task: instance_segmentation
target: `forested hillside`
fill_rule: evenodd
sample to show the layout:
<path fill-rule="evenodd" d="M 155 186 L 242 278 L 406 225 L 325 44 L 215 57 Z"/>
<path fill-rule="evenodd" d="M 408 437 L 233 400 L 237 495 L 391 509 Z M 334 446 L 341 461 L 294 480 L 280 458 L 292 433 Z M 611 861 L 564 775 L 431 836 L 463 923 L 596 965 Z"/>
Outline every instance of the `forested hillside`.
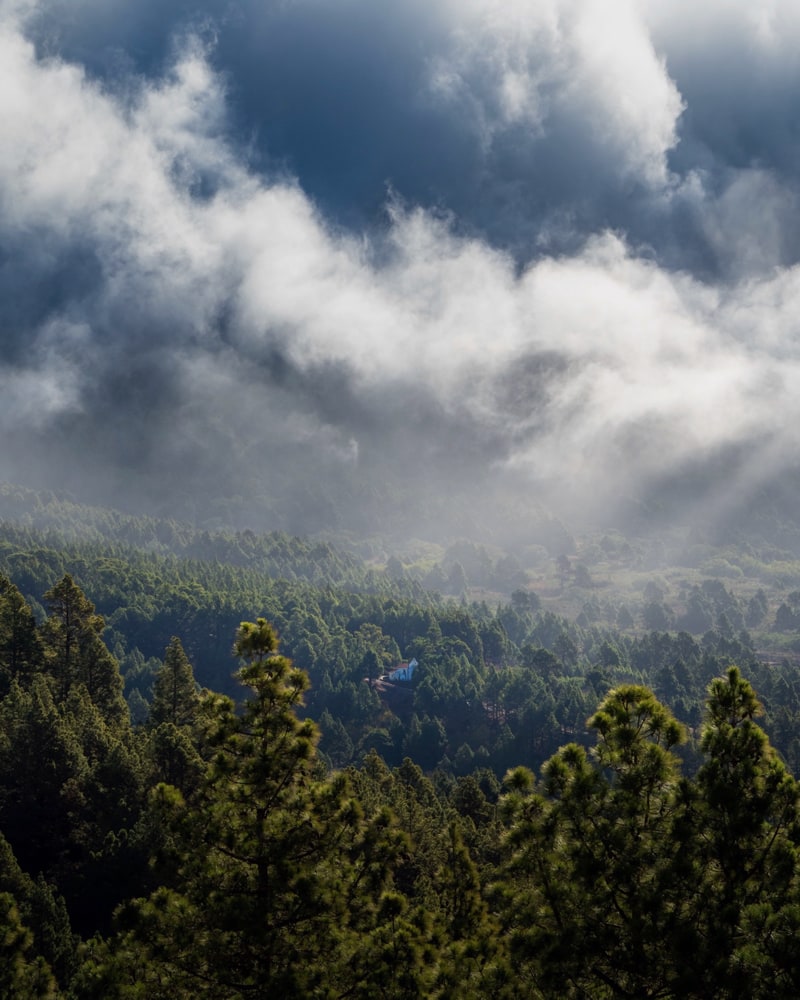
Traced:
<path fill-rule="evenodd" d="M 197 530 L 185 524 L 125 516 L 107 509 L 82 507 L 51 495 L 5 487 L 1 493 L 6 512 L 18 516 L 0 523 L 0 569 L 19 589 L 41 624 L 47 615 L 43 595 L 68 573 L 104 618 L 103 640 L 119 662 L 132 719 L 146 722 L 155 677 L 172 636 L 179 636 L 202 687 L 238 697 L 228 653 L 239 622 L 265 616 L 279 633 L 281 648 L 311 679 L 306 712 L 323 725 L 321 752 L 330 765 L 347 767 L 374 746 L 391 765 L 409 755 L 426 770 L 441 767 L 461 776 L 483 767 L 500 776 L 517 763 L 536 768 L 567 739 L 584 739 L 584 721 L 607 690 L 620 682 L 646 684 L 668 703 L 684 723 L 697 729 L 708 681 L 735 661 L 748 673 L 766 707 L 765 729 L 793 768 L 800 753 L 795 724 L 799 707 L 793 649 L 799 621 L 797 595 L 766 584 L 769 594 L 743 578 L 739 594 L 718 579 L 696 579 L 671 592 L 664 573 L 639 573 L 647 582 L 637 598 L 594 585 L 584 565 L 573 556 L 551 559 L 552 575 L 544 586 L 504 558 L 493 560 L 481 546 L 466 542 L 451 545 L 441 559 L 461 573 L 456 595 L 423 589 L 420 573 L 394 559 L 372 566 L 328 543 L 275 534 Z M 366 683 L 412 657 L 420 663 L 411 684 L 404 687 Z M 766 643 L 789 646 L 766 661 L 754 651 Z M 502 578 L 510 596 L 477 599 Z"/>
<path fill-rule="evenodd" d="M 198 686 L 179 638 L 172 639 L 154 676 L 147 720 L 131 725 L 116 661 L 102 641 L 103 619 L 68 575 L 42 596 L 49 617 L 39 625 L 14 584 L 3 581 L 0 610 L 0 906 L 3 996 L 16 997 L 128 998 L 285 996 L 314 997 L 791 997 L 800 986 L 795 945 L 800 917 L 798 787 L 755 720 L 762 710 L 751 686 L 734 665 L 710 681 L 706 706 L 692 733 L 642 684 L 620 683 L 597 698 L 585 730 L 580 717 L 538 773 L 515 765 L 501 778 L 476 762 L 417 761 L 432 744 L 409 742 L 406 758 L 393 764 L 366 743 L 350 766 L 333 768 L 317 748 L 319 730 L 301 711 L 308 677 L 280 653 L 275 631 L 264 618 L 240 624 L 232 639 L 239 686 L 237 701 Z M 563 680 L 556 656 L 540 654 L 520 667 L 483 666 L 494 677 Z M 433 615 L 422 657 L 436 656 L 439 617 Z M 414 712 L 405 727 L 411 737 L 431 739 Z M 690 677 L 722 662 L 706 650 Z M 487 733 L 500 706 L 480 706 Z M 689 740 L 693 750 L 682 778 L 679 751 Z M 510 701 L 496 725 L 511 732 Z M 506 738 L 503 745 L 510 761 L 517 744 Z"/>
<path fill-rule="evenodd" d="M 698 579 L 671 604 L 666 574 L 650 579 L 637 604 L 600 594 L 574 557 L 554 558 L 550 589 L 471 542 L 450 546 L 441 563 L 462 568 L 457 595 L 423 589 L 419 572 L 395 559 L 370 565 L 328 543 L 274 534 L 199 531 L 183 524 L 136 518 L 6 488 L 0 544 L 0 911 L 5 952 L 3 995 L 79 998 L 296 996 L 301 997 L 791 997 L 799 987 L 794 939 L 800 917 L 798 791 L 792 774 L 800 762 L 800 688 L 791 654 L 764 659 L 756 643 L 797 634 L 797 594 L 728 589 L 719 579 Z M 502 579 L 517 589 L 488 603 L 479 582 Z M 392 669 L 416 660 L 411 680 L 393 680 Z M 585 595 L 577 616 L 558 612 Z"/>

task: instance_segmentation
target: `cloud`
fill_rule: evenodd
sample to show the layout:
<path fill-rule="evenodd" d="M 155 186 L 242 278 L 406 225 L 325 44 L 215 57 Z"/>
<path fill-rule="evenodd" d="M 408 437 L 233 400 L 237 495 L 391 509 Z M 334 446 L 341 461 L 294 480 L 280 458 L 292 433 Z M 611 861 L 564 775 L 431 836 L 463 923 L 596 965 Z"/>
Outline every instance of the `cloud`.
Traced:
<path fill-rule="evenodd" d="M 753 8 L 738 0 L 725 0 L 701 6 L 626 0 L 610 5 L 594 0 L 551 0 L 535 4 L 473 0 L 373 4 L 367 0 L 266 0 L 213 0 L 165 5 L 149 0 L 53 0 L 34 7 L 27 26 L 40 54 L 55 53 L 81 66 L 107 90 L 124 91 L 140 79 L 162 76 L 188 32 L 201 36 L 226 87 L 226 128 L 247 150 L 252 168 L 269 175 L 293 176 L 330 222 L 363 231 L 381 226 L 388 183 L 411 203 L 452 213 L 460 231 L 485 239 L 525 264 L 538 256 L 577 252 L 588 234 L 614 229 L 673 269 L 689 269 L 710 281 L 737 275 L 737 264 L 715 238 L 717 199 L 742 171 L 763 170 L 791 196 L 796 190 L 797 140 L 793 122 L 798 66 L 794 56 L 798 17 L 791 0 L 779 0 Z M 798 260 L 797 229 L 787 221 L 767 267 Z"/>
<path fill-rule="evenodd" d="M 107 8 L 86 0 L 75 7 L 0 7 L 0 321 L 0 428 L 5 440 L 0 476 L 71 487 L 107 501 L 175 510 L 190 496 L 251 495 L 250 519 L 259 505 L 297 496 L 297 489 L 342 490 L 415 482 L 420 495 L 478 494 L 486 480 L 513 479 L 560 508 L 607 505 L 727 456 L 719 489 L 746 490 L 790 461 L 796 445 L 800 368 L 794 327 L 798 309 L 797 184 L 783 160 L 792 136 L 787 90 L 796 70 L 785 34 L 797 25 L 778 2 L 754 25 L 737 5 L 720 3 L 698 14 L 720 27 L 716 49 L 648 3 L 553 0 L 536 6 L 480 0 L 379 9 L 356 0 L 334 7 L 317 1 L 216 6 L 161 23 L 155 5 L 118 0 Z M 725 103 L 701 57 L 727 80 L 725 53 L 740 52 L 749 31 L 748 65 L 760 69 L 749 101 Z M 775 135 L 752 131 L 765 94 L 775 96 Z M 724 103 L 731 124 L 705 127 Z M 234 41 L 243 45 L 241 68 L 232 59 Z M 261 45 L 274 66 L 258 62 Z"/>
<path fill-rule="evenodd" d="M 666 154 L 676 142 L 676 124 L 682 109 L 681 98 L 652 45 L 639 13 L 639 5 L 627 0 L 610 6 L 596 0 L 552 1 L 544 4 L 500 3 L 496 0 L 473 0 L 448 4 L 453 26 L 449 48 L 436 62 L 431 84 L 445 96 L 472 106 L 488 144 L 499 130 L 518 123 L 527 124 L 536 138 L 545 139 L 553 120 L 569 121 L 576 132 L 584 132 L 588 153 L 593 144 L 613 155 L 623 176 L 634 176 L 654 185 L 667 181 Z"/>

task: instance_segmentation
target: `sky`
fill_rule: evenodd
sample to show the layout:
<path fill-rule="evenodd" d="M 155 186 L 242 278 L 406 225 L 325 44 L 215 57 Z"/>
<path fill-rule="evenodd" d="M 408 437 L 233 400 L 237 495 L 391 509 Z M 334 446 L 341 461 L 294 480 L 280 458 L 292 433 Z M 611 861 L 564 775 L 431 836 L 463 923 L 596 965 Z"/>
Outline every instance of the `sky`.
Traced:
<path fill-rule="evenodd" d="M 387 495 L 419 503 L 497 498 L 505 486 L 553 510 L 623 520 L 630 500 L 680 496 L 682 517 L 718 516 L 796 468 L 800 403 L 800 8 L 794 0 L 672 0 L 207 0 L 0 0 L 0 479 L 72 491 L 79 499 L 182 516 L 235 516 L 256 528 L 376 527 Z"/>

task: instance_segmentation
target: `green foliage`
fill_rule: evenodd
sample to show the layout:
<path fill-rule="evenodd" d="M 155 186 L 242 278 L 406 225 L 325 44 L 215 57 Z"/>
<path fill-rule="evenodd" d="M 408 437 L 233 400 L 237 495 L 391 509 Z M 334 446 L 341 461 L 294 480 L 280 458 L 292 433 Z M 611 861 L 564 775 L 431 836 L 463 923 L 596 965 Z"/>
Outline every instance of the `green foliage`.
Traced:
<path fill-rule="evenodd" d="M 510 776 L 504 810 L 511 818 L 509 884 L 501 890 L 511 938 L 512 956 L 544 996 L 661 995 L 669 979 L 665 948 L 666 927 L 676 918 L 681 896 L 672 865 L 671 836 L 676 808 L 677 762 L 670 750 L 682 737 L 679 725 L 645 688 L 629 686 L 610 692 L 588 724 L 598 733 L 594 765 L 582 747 L 567 745 L 544 767 L 541 794 L 532 794 L 530 777 L 519 771 Z"/>
<path fill-rule="evenodd" d="M 702 746 L 707 756 L 695 781 L 680 778 L 673 750 L 684 737 L 680 725 L 647 689 L 631 685 L 610 691 L 589 723 L 598 734 L 593 759 L 579 746 L 566 746 L 545 766 L 538 789 L 530 773 L 520 769 L 508 775 L 502 808 L 509 821 L 508 865 L 495 893 L 520 979 L 543 997 L 611 996 L 724 998 L 796 995 L 796 966 L 798 790 L 753 719 L 761 710 L 752 688 L 735 667 L 711 683 Z"/>
<path fill-rule="evenodd" d="M 191 725 L 195 719 L 199 702 L 199 697 L 192 667 L 184 651 L 179 638 L 173 636 L 167 648 L 164 663 L 155 675 L 153 689 L 153 698 L 150 708 L 149 721 L 154 727 L 168 722 L 177 727 Z"/>
<path fill-rule="evenodd" d="M 143 800 L 143 775 L 140 758 L 129 730 L 108 723 L 82 684 L 75 686 L 60 704 L 54 697 L 51 677 L 37 673 L 26 690 L 13 680 L 8 696 L 0 704 L 0 827 L 24 871 L 44 874 L 65 897 L 73 925 L 81 931 L 107 924 L 113 908 L 140 876 L 140 865 L 129 843 L 128 832 L 136 823 Z"/>
<path fill-rule="evenodd" d="M 705 835 L 700 856 L 706 861 L 702 886 L 706 909 L 702 926 L 702 948 L 696 954 L 701 957 L 708 980 L 714 979 L 718 989 L 739 990 L 747 974 L 763 978 L 763 965 L 770 953 L 784 965 L 794 949 L 785 935 L 785 927 L 794 920 L 798 899 L 797 864 L 799 789 L 770 745 L 765 733 L 752 721 L 762 710 L 755 693 L 736 667 L 730 667 L 724 678 L 716 678 L 710 686 L 706 721 L 701 742 L 707 759 L 697 774 L 698 811 Z M 774 923 L 783 926 L 781 946 L 772 936 Z M 756 996 L 756 983 L 751 984 L 749 995 Z"/>
<path fill-rule="evenodd" d="M 718 580 L 647 592 L 660 606 L 669 591 L 679 626 L 700 631 L 620 633 L 602 625 L 618 615 L 597 586 L 575 624 L 539 606 L 523 580 L 507 605 L 451 603 L 421 594 L 407 578 L 393 594 L 354 564 L 349 591 L 318 574 L 315 585 L 294 578 L 311 543 L 243 536 L 227 551 L 221 538 L 158 524 L 151 554 L 119 547 L 110 555 L 97 540 L 10 547 L 0 538 L 0 566 L 14 570 L 14 583 L 0 579 L 0 863 L 0 893 L 9 893 L 10 968 L 48 968 L 74 997 L 238 997 L 249 995 L 388 997 L 792 997 L 800 994 L 798 979 L 797 788 L 781 758 L 799 763 L 800 686 L 791 663 L 761 664 L 743 627 L 766 603 L 735 598 Z M 124 665 L 130 691 L 152 700 L 149 723 L 132 732 L 121 704 L 118 662 Z M 412 685 L 364 684 L 414 654 L 420 662 Z M 265 575 L 261 555 L 281 551 L 280 580 Z M 461 547 L 449 566 L 486 563 L 479 551 Z M 231 680 L 228 656 L 233 632 L 239 669 Z M 45 590 L 50 616 L 30 610 Z M 223 693 L 198 692 L 190 658 L 204 684 Z M 270 618 L 240 623 L 257 606 Z M 511 767 L 500 803 L 496 778 Z M 72 927 L 82 938 L 77 970 Z M 793 615 L 800 603 L 789 593 L 785 605 Z M 121 904 L 111 938 L 111 913 Z"/>
<path fill-rule="evenodd" d="M 53 976 L 42 958 L 31 954 L 33 941 L 31 932 L 22 924 L 12 895 L 0 891 L 0 996 L 11 998 L 24 998 L 32 1000 L 39 998 L 55 998 L 58 994 Z"/>
<path fill-rule="evenodd" d="M 59 982 L 64 984 L 70 979 L 75 967 L 75 945 L 64 901 L 42 877 L 33 878 L 21 869 L 7 840 L 0 834 L 0 893 L 9 893 L 18 909 L 20 921 L 33 933 L 33 948 L 55 974 Z"/>
<path fill-rule="evenodd" d="M 100 638 L 105 626 L 104 618 L 95 614 L 95 608 L 75 583 L 70 575 L 66 574 L 61 581 L 44 595 L 49 614 L 43 633 L 46 670 L 55 678 L 59 697 L 64 700 L 76 684 L 82 684 L 107 721 L 114 725 L 121 725 L 128 721 L 127 707 L 122 696 L 123 683 L 117 662 Z"/>
<path fill-rule="evenodd" d="M 35 670 L 40 669 L 42 660 L 42 648 L 34 617 L 28 605 L 17 588 L 7 577 L 0 575 L 0 696 L 6 693 L 13 679 L 19 679 L 25 682 Z"/>
<path fill-rule="evenodd" d="M 278 652 L 275 632 L 264 619 L 240 624 L 233 650 L 242 661 L 238 676 L 251 692 L 239 715 L 229 699 L 208 695 L 201 706 L 212 760 L 191 808 L 162 786 L 161 796 L 179 862 L 175 888 L 160 887 L 153 895 L 130 906 L 125 917 L 132 929 L 120 939 L 114 955 L 122 967 L 140 966 L 147 990 L 168 986 L 177 996 L 330 995 L 332 991 L 367 997 L 382 965 L 377 949 L 367 968 L 360 968 L 359 943 L 367 935 L 377 946 L 387 922 L 396 924 L 401 914 L 390 905 L 391 896 L 381 896 L 399 843 L 384 812 L 366 819 L 342 775 L 326 781 L 317 778 L 316 726 L 296 716 L 308 679 Z M 419 977 L 425 968 L 412 935 L 401 935 L 406 944 L 399 955 L 396 941 L 386 997 L 419 995 Z"/>

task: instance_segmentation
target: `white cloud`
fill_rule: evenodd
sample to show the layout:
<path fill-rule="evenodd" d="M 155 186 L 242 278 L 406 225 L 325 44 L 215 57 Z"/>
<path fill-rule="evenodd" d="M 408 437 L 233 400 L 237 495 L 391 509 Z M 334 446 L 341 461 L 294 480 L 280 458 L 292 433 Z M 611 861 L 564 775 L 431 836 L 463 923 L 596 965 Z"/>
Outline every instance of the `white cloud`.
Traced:
<path fill-rule="evenodd" d="M 650 184 L 663 185 L 668 179 L 665 156 L 676 142 L 676 126 L 683 107 L 680 96 L 669 76 L 663 59 L 656 54 L 636 0 L 619 0 L 611 5 L 600 0 L 553 0 L 535 4 L 494 0 L 453 0 L 444 4 L 452 23 L 450 50 L 433 62 L 432 87 L 450 99 L 471 102 L 488 142 L 503 127 L 521 123 L 544 137 L 559 118 L 571 119 L 592 138 L 595 144 L 618 157 L 622 169 Z"/>
<path fill-rule="evenodd" d="M 575 254 L 537 261 L 519 273 L 512 258 L 476 239 L 456 235 L 451 221 L 393 201 L 386 247 L 332 229 L 296 183 L 269 183 L 248 170 L 225 139 L 225 91 L 200 49 L 190 44 L 165 80 L 145 83 L 132 103 L 113 98 L 72 64 L 38 58 L 8 16 L 0 34 L 0 210 L 5 237 L 16 241 L 23 267 L 45 253 L 66 267 L 77 246 L 90 246 L 100 274 L 88 293 L 67 294 L 58 312 L 24 333 L 31 346 L 25 366 L 1 369 L 5 429 L 36 414 L 39 421 L 84 406 L 82 391 L 110 357 L 136 358 L 142 350 L 178 367 L 186 412 L 211 411 L 236 434 L 253 425 L 270 390 L 242 371 L 266 363 L 275 348 L 301 372 L 329 365 L 347 373 L 349 389 L 374 399 L 400 386 L 435 400 L 445 420 L 488 428 L 506 442 L 509 462 L 550 478 L 568 474 L 585 485 L 612 475 L 631 480 L 679 465 L 686 458 L 760 435 L 792 446 L 800 399 L 800 359 L 795 345 L 800 288 L 798 268 L 779 268 L 768 278 L 752 280 L 750 256 L 780 237 L 783 192 L 766 173 L 741 176 L 706 217 L 710 238 L 741 260 L 742 279 L 719 289 L 639 257 L 618 233 L 593 236 Z M 609 7 L 587 0 L 533 6 L 473 0 L 459 7 L 453 45 L 436 72 L 452 91 L 474 88 L 474 74 L 490 74 L 498 104 L 483 109 L 487 122 L 528 122 L 545 134 L 552 116 L 570 109 L 649 183 L 666 183 L 665 155 L 672 145 L 682 102 L 631 1 Z M 358 451 L 357 433 L 299 411 L 286 419 L 287 434 L 303 439 L 320 432 L 325 448 L 351 462 Z M 523 381 L 529 360 L 538 356 L 556 358 L 545 384 Z M 731 219 L 744 224 L 757 246 L 737 245 Z M 523 378 L 510 403 L 504 386 Z M 769 215 L 753 211 L 754 202 L 772 205 Z"/>

